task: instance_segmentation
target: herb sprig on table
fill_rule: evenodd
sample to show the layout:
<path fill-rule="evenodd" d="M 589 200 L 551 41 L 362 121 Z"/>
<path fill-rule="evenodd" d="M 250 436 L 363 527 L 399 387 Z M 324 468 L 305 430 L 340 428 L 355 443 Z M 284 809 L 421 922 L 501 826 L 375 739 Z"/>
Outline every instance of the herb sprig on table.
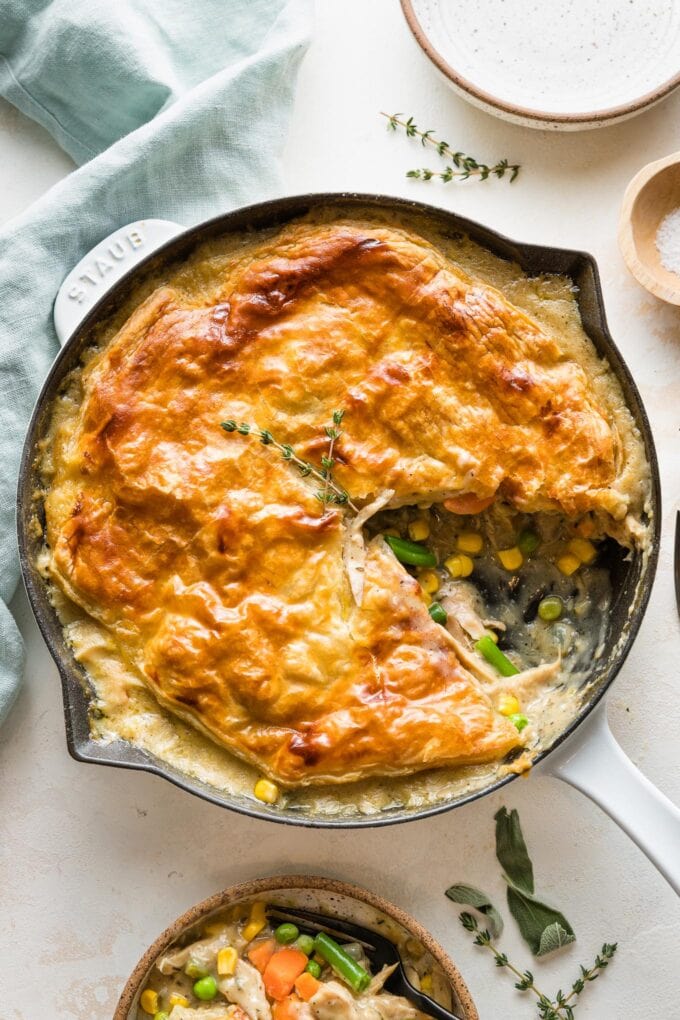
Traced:
<path fill-rule="evenodd" d="M 255 424 L 228 419 L 221 423 L 221 428 L 226 432 L 257 438 L 263 446 L 269 446 L 279 451 L 283 459 L 296 467 L 302 477 L 312 476 L 323 485 L 315 494 L 325 509 L 330 504 L 349 508 L 358 513 L 358 508 L 353 504 L 347 492 L 333 478 L 332 470 L 335 463 L 334 450 L 335 444 L 342 434 L 340 428 L 344 415 L 344 411 L 334 411 L 331 425 L 324 427 L 324 432 L 329 442 L 328 453 L 322 456 L 320 468 L 297 455 L 292 446 L 278 441 L 269 429 L 263 428 Z"/>
<path fill-rule="evenodd" d="M 435 137 L 433 128 L 426 131 L 420 130 L 411 116 L 405 121 L 400 113 L 393 114 L 381 113 L 387 120 L 387 129 L 395 132 L 399 129 L 403 129 L 407 137 L 419 139 L 423 147 L 431 146 L 437 151 L 438 155 L 450 162 L 441 170 L 432 170 L 428 168 L 420 168 L 407 171 L 406 177 L 427 181 L 435 178 L 447 183 L 455 180 L 462 181 L 474 178 L 484 181 L 494 176 L 500 179 L 508 175 L 511 184 L 519 174 L 520 164 L 512 164 L 505 158 L 490 166 L 461 151 L 454 150 L 448 143 Z"/>
<path fill-rule="evenodd" d="M 496 855 L 504 870 L 509 908 L 518 925 L 522 935 L 536 958 L 553 952 L 576 940 L 573 929 L 561 912 L 540 902 L 534 895 L 533 866 L 526 846 L 517 812 L 503 808 L 496 813 Z M 580 965 L 580 973 L 566 994 L 560 989 L 552 999 L 538 988 L 532 971 L 516 967 L 495 943 L 503 932 L 503 920 L 485 892 L 465 884 L 455 884 L 445 891 L 451 901 L 468 906 L 482 914 L 486 926 L 482 928 L 474 915 L 468 911 L 461 912 L 459 919 L 464 929 L 474 936 L 474 944 L 491 952 L 497 967 L 506 969 L 516 977 L 515 988 L 521 992 L 534 994 L 540 1020 L 574 1020 L 577 1000 L 588 984 L 599 977 L 611 961 L 617 949 L 617 943 L 605 943 L 589 968 Z"/>
<path fill-rule="evenodd" d="M 509 961 L 507 954 L 500 951 L 495 944 L 489 931 L 480 928 L 476 919 L 469 912 L 462 912 L 459 918 L 463 927 L 474 936 L 474 944 L 490 951 L 495 959 L 496 967 L 507 968 L 517 979 L 514 987 L 521 992 L 532 992 L 537 998 L 538 1016 L 543 1020 L 574 1020 L 576 1000 L 588 983 L 597 979 L 612 959 L 617 949 L 617 944 L 604 943 L 591 968 L 580 967 L 581 974 L 574 982 L 570 991 L 565 994 L 560 989 L 552 1000 L 536 986 L 533 973 L 528 970 L 522 971 Z"/>

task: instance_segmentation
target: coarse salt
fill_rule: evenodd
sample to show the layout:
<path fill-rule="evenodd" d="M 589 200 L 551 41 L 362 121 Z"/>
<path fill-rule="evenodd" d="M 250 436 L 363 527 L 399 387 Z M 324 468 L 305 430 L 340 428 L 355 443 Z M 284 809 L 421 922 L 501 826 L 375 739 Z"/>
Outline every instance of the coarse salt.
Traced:
<path fill-rule="evenodd" d="M 655 242 L 663 266 L 668 270 L 680 276 L 680 205 L 666 215 L 659 226 L 656 235 Z"/>

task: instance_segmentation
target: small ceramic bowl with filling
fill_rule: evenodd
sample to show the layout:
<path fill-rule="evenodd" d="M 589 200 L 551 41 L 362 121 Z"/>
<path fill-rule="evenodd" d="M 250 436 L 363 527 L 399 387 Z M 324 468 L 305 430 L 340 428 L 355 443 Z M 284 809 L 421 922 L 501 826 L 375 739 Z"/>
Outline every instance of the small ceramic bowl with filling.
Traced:
<path fill-rule="evenodd" d="M 282 876 L 256 880 L 227 888 L 188 910 L 168 927 L 144 953 L 123 990 L 112 1020 L 222 1020 L 294 1020 L 296 1009 L 314 1018 L 314 1004 L 324 1013 L 323 995 L 347 999 L 342 1016 L 350 1016 L 355 1003 L 372 994 L 373 985 L 358 996 L 295 931 L 283 933 L 292 939 L 280 941 L 274 934 L 282 920 L 275 915 L 290 910 L 305 910 L 348 921 L 379 933 L 397 945 L 410 983 L 463 1020 L 478 1020 L 478 1013 L 458 969 L 438 943 L 417 921 L 388 901 L 354 885 L 315 876 Z M 289 966 L 302 950 L 312 961 L 301 984 L 298 977 L 289 993 L 280 983 L 291 978 L 275 966 L 278 959 Z M 386 1013 L 408 1020 L 404 999 L 394 999 L 387 987 L 374 993 L 390 1007 Z M 359 946 L 346 946 L 360 964 L 367 964 Z M 413 1007 L 412 1017 L 422 1016 Z"/>

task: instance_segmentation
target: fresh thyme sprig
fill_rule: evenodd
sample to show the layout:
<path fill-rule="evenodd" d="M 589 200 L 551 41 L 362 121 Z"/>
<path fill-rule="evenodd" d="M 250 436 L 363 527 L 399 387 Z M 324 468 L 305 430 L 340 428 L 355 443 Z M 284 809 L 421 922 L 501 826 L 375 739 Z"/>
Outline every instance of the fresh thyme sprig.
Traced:
<path fill-rule="evenodd" d="M 244 436 L 252 436 L 258 438 L 263 446 L 272 446 L 280 452 L 284 460 L 295 466 L 303 477 L 311 476 L 322 482 L 323 488 L 316 492 L 316 497 L 325 507 L 330 503 L 351 508 L 355 513 L 359 510 L 352 502 L 347 492 L 336 483 L 332 475 L 332 469 L 335 462 L 333 457 L 334 445 L 342 433 L 338 428 L 344 415 L 341 410 L 333 413 L 333 426 L 327 426 L 324 431 L 330 441 L 328 454 L 322 457 L 320 469 L 310 462 L 299 457 L 290 444 L 281 443 L 276 440 L 270 430 L 260 428 L 258 425 L 229 419 L 221 423 L 222 429 L 228 433 L 236 432 Z"/>
<path fill-rule="evenodd" d="M 435 148 L 439 156 L 450 159 L 452 165 L 447 165 L 442 172 L 425 168 L 409 170 L 406 175 L 410 178 L 428 181 L 434 178 L 439 178 L 445 183 L 455 180 L 465 180 L 475 177 L 483 181 L 492 176 L 503 178 L 507 174 L 511 183 L 517 178 L 520 168 L 520 164 L 510 164 L 507 159 L 502 159 L 491 167 L 460 151 L 455 151 L 447 142 L 434 138 L 434 130 L 421 131 L 414 122 L 413 117 L 403 120 L 400 113 L 389 115 L 381 111 L 381 116 L 388 118 L 387 130 L 395 131 L 401 127 L 408 137 L 418 137 L 424 147 L 430 145 Z"/>
<path fill-rule="evenodd" d="M 572 986 L 571 991 L 565 994 L 559 989 L 553 1001 L 536 986 L 533 973 L 529 970 L 521 971 L 510 962 L 507 956 L 496 947 L 488 930 L 480 928 L 474 916 L 464 911 L 460 916 L 460 921 L 465 930 L 475 935 L 474 944 L 490 951 L 494 957 L 496 966 L 507 969 L 516 977 L 515 988 L 522 992 L 532 992 L 537 998 L 538 1016 L 543 1020 L 574 1020 L 576 1001 L 588 983 L 596 980 L 612 960 L 618 945 L 604 943 L 591 968 L 580 967 L 581 973 Z"/>
<path fill-rule="evenodd" d="M 342 422 L 345 412 L 342 410 L 333 412 L 333 425 L 325 427 L 324 431 L 329 440 L 329 447 L 328 454 L 321 457 L 322 471 L 324 478 L 324 487 L 321 493 L 317 493 L 317 496 L 324 505 L 332 501 L 335 502 L 330 493 L 330 487 L 332 479 L 332 471 L 335 461 L 333 455 L 335 442 L 343 434 L 339 427 Z"/>

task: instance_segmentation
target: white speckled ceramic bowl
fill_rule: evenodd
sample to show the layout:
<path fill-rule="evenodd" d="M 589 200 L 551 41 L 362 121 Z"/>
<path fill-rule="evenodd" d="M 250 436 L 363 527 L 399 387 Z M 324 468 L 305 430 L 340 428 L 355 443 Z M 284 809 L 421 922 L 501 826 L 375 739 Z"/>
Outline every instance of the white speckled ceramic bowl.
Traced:
<path fill-rule="evenodd" d="M 139 997 L 157 960 L 176 944 L 194 932 L 214 916 L 218 917 L 229 908 L 257 900 L 284 907 L 295 907 L 350 920 L 366 928 L 378 930 L 399 945 L 415 940 L 419 947 L 419 959 L 428 959 L 427 971 L 440 974 L 443 983 L 441 987 L 450 989 L 451 1003 L 444 1003 L 466 1020 L 479 1020 L 479 1015 L 468 990 L 457 968 L 442 948 L 418 922 L 392 903 L 357 886 L 317 876 L 281 876 L 256 880 L 231 887 L 196 905 L 174 921 L 156 940 L 143 955 L 127 982 L 113 1016 L 113 1020 L 137 1020 Z"/>
<path fill-rule="evenodd" d="M 576 0 L 400 0 L 406 19 L 419 45 L 458 93 L 484 110 L 525 126 L 570 130 L 599 127 L 633 116 L 665 97 L 680 84 L 680 0 L 598 0 L 597 4 Z"/>

